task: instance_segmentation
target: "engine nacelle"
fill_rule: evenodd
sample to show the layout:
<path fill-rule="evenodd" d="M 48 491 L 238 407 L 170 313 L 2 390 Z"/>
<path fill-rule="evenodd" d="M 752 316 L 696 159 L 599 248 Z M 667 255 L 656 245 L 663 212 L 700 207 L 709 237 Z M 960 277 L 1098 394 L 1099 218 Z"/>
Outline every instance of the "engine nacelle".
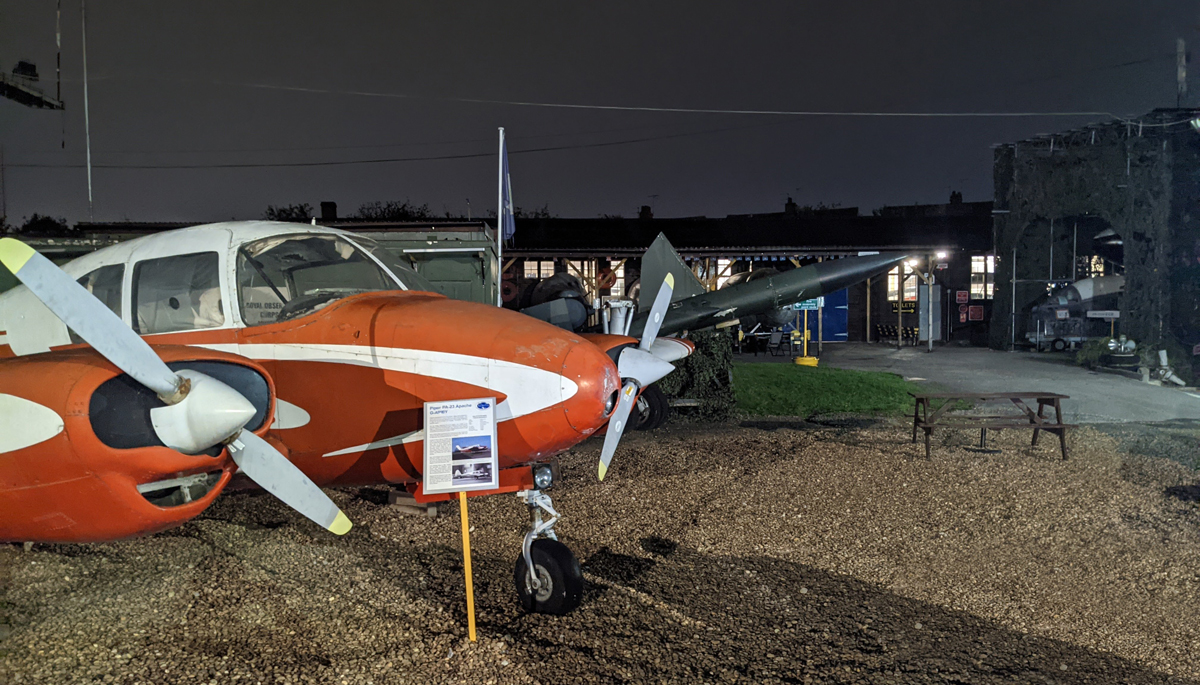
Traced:
<path fill-rule="evenodd" d="M 164 446 L 155 432 L 150 412 L 164 406 L 155 394 L 128 377 L 89 347 L 0 360 L 0 400 L 24 412 L 26 421 L 0 420 L 0 541 L 91 542 L 151 534 L 180 524 L 203 512 L 228 483 L 236 467 L 220 444 L 198 455 L 186 455 Z M 192 369 L 209 375 L 238 390 L 256 409 L 246 428 L 261 435 L 269 427 L 274 411 L 274 387 L 265 369 L 244 357 L 192 347 L 156 346 L 155 350 L 173 370 Z"/>

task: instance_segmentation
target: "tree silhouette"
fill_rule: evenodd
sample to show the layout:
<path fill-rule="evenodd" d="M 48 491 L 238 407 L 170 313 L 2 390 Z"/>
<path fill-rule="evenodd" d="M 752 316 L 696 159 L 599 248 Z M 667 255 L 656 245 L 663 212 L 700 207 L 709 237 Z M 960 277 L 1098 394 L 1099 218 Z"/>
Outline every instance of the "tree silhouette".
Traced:
<path fill-rule="evenodd" d="M 307 203 L 284 205 L 276 206 L 270 204 L 264 213 L 263 218 L 268 221 L 297 222 L 307 223 L 314 216 L 312 206 Z"/>

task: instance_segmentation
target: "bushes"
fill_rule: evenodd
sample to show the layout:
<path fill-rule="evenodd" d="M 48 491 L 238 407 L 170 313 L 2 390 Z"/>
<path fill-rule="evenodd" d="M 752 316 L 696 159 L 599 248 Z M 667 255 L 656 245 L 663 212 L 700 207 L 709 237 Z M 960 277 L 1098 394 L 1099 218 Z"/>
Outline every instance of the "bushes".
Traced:
<path fill-rule="evenodd" d="M 701 406 L 674 414 L 705 421 L 722 421 L 728 418 L 734 406 L 734 393 L 732 385 L 732 336 L 724 331 L 704 331 L 690 333 L 689 338 L 696 346 L 695 351 L 688 357 L 675 363 L 676 371 L 658 382 L 659 387 L 670 397 L 693 399 L 700 401 Z"/>

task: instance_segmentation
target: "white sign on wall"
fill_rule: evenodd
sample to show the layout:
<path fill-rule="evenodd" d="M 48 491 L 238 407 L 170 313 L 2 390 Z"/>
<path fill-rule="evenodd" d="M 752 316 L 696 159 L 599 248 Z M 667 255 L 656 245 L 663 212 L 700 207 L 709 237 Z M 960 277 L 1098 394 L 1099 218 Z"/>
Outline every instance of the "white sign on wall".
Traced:
<path fill-rule="evenodd" d="M 423 491 L 428 494 L 493 489 L 498 488 L 498 464 L 494 397 L 424 403 L 424 452 Z"/>

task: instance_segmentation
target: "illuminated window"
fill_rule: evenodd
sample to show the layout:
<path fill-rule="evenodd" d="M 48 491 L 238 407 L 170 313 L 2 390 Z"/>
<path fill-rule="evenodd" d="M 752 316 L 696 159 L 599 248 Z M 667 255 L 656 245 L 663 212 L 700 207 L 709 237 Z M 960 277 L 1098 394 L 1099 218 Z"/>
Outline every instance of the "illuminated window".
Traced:
<path fill-rule="evenodd" d="M 904 267 L 904 301 L 917 301 L 918 297 L 918 277 L 912 268 L 906 265 Z M 888 291 L 887 300 L 896 302 L 898 295 L 899 266 L 891 270 L 888 274 Z"/>
<path fill-rule="evenodd" d="M 577 278 L 582 282 L 587 282 L 588 271 L 583 261 L 577 261 L 571 260 L 566 263 L 568 264 L 567 273 L 568 273 Z"/>
<path fill-rule="evenodd" d="M 524 276 L 527 278 L 547 278 L 554 275 L 554 261 L 549 261 L 524 260 Z"/>
<path fill-rule="evenodd" d="M 725 259 L 717 259 L 717 288 L 725 287 L 724 286 L 731 276 L 732 269 L 732 265 L 735 260 Z"/>
<path fill-rule="evenodd" d="M 971 299 L 992 299 L 994 294 L 994 283 L 995 257 L 991 255 L 977 255 L 971 257 L 971 280 L 970 295 Z"/>
<path fill-rule="evenodd" d="M 615 270 L 616 279 L 610 291 L 611 296 L 616 297 L 624 297 L 625 289 L 625 272 L 623 264 Z"/>
<path fill-rule="evenodd" d="M 554 275 L 554 261 L 524 260 L 524 276 L 527 278 L 547 278 Z"/>

